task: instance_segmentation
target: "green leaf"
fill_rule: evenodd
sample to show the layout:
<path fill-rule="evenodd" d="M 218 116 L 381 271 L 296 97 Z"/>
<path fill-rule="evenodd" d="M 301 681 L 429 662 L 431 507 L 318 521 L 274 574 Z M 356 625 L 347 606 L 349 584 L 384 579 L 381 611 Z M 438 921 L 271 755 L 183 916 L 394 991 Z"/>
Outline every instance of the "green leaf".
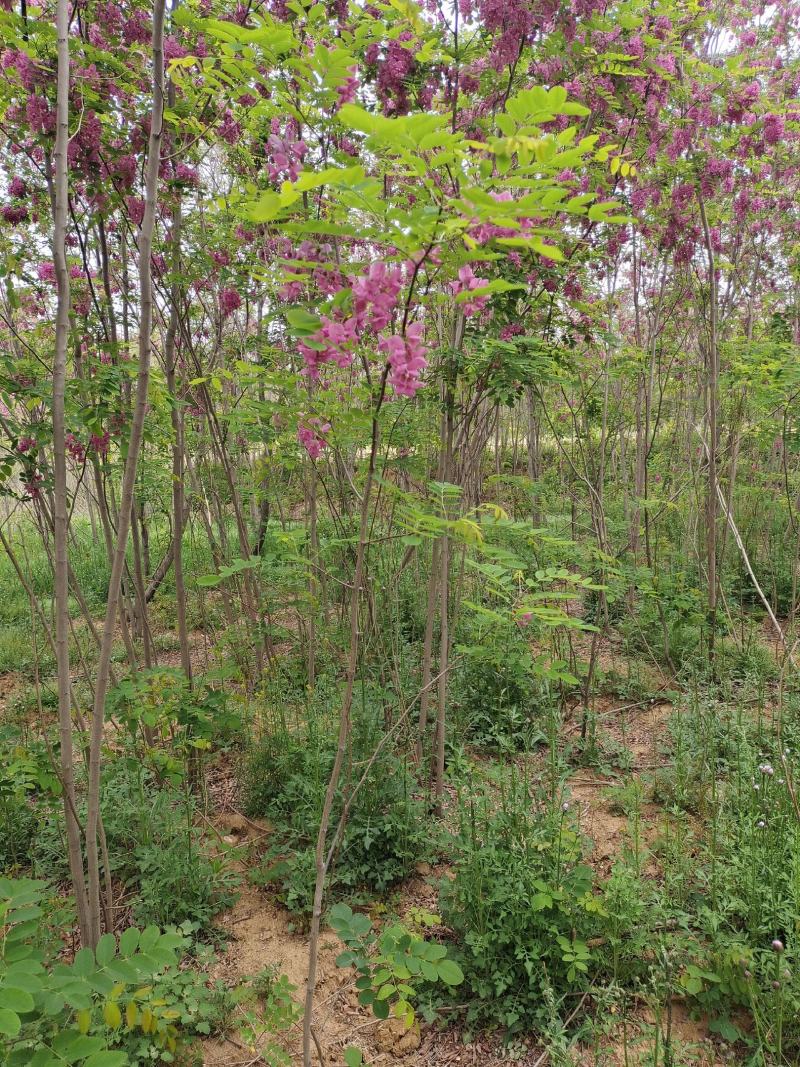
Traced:
<path fill-rule="evenodd" d="M 128 1062 L 128 1058 L 126 1054 L 122 1052 L 115 1052 L 106 1050 L 97 1053 L 89 1057 L 82 1066 L 85 1067 L 125 1067 Z"/>
<path fill-rule="evenodd" d="M 711 1032 L 718 1034 L 725 1040 L 729 1042 L 735 1042 L 742 1039 L 742 1034 L 738 1027 L 727 1017 L 720 1017 L 710 1021 L 708 1027 Z"/>
<path fill-rule="evenodd" d="M 0 1008 L 0 1033 L 13 1037 L 19 1034 L 21 1027 L 21 1023 L 17 1014 L 12 1010 L 5 1008 Z"/>
<path fill-rule="evenodd" d="M 345 1049 L 343 1053 L 343 1056 L 346 1067 L 361 1067 L 364 1063 L 363 1055 L 360 1049 L 352 1046 Z"/>
<path fill-rule="evenodd" d="M 461 968 L 453 960 L 444 959 L 439 962 L 437 966 L 439 978 L 449 986 L 456 986 L 461 984 L 464 980 L 464 974 Z"/>
<path fill-rule="evenodd" d="M 104 967 L 113 959 L 116 954 L 116 939 L 112 933 L 106 933 L 101 936 L 98 942 L 95 952 L 95 956 L 98 964 Z"/>
<path fill-rule="evenodd" d="M 119 942 L 119 951 L 122 956 L 129 956 L 135 952 L 139 943 L 139 930 L 135 927 L 130 927 L 121 934 Z"/>
<path fill-rule="evenodd" d="M 95 968 L 95 961 L 94 956 L 90 949 L 86 948 L 82 948 L 77 952 L 72 965 L 72 970 L 74 974 L 84 977 L 90 974 Z"/>
<path fill-rule="evenodd" d="M 269 191 L 260 196 L 259 200 L 242 205 L 241 210 L 243 215 L 250 221 L 256 223 L 262 223 L 274 220 L 284 209 L 286 205 L 283 198 L 277 192 Z"/>
<path fill-rule="evenodd" d="M 321 327 L 321 322 L 320 318 L 301 307 L 290 307 L 283 313 L 286 319 L 293 332 L 299 336 L 306 336 L 314 333 Z"/>
<path fill-rule="evenodd" d="M 34 998 L 28 991 L 15 987 L 3 986 L 0 990 L 0 1001 L 5 1008 L 9 1009 L 15 1013 L 24 1013 L 32 1011 L 35 1005 Z"/>

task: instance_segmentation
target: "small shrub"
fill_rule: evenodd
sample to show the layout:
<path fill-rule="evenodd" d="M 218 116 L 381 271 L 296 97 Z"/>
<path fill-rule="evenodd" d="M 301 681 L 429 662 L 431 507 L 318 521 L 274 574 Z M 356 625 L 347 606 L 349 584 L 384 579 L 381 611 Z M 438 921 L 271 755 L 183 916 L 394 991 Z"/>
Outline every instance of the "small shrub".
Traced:
<path fill-rule="evenodd" d="M 511 779 L 500 798 L 485 795 L 475 807 L 463 812 L 454 879 L 443 884 L 440 899 L 442 916 L 460 942 L 453 955 L 464 971 L 469 1023 L 500 1024 L 513 1033 L 540 1023 L 545 986 L 549 983 L 558 994 L 584 986 L 593 957 L 586 940 L 598 930 L 604 905 L 593 893 L 593 872 L 581 862 L 581 843 L 570 812 L 540 806 L 525 783 Z"/>
<path fill-rule="evenodd" d="M 327 782 L 333 762 L 335 743 L 334 735 L 318 730 L 313 722 L 305 734 L 277 728 L 264 736 L 248 755 L 243 766 L 243 787 L 246 809 L 251 816 L 266 816 L 275 823 L 275 842 L 255 879 L 261 884 L 276 886 L 281 899 L 292 911 L 309 915 L 314 881 L 313 848 Z M 365 890 L 379 893 L 408 875 L 416 862 L 430 853 L 431 835 L 425 805 L 415 792 L 415 782 L 404 760 L 385 744 L 351 803 L 328 888 L 339 892 Z M 343 780 L 334 805 L 332 825 L 336 827 L 348 792 L 358 783 L 381 738 L 376 719 L 361 712 L 355 720 L 350 757 L 351 775 Z"/>

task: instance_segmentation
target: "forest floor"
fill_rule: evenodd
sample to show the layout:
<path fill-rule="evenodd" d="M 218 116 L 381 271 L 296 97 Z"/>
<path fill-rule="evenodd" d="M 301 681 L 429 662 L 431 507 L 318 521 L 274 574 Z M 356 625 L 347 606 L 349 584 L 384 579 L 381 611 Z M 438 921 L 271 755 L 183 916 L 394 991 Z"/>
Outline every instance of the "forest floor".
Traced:
<path fill-rule="evenodd" d="M 516 1063 L 524 1067 L 549 1067 L 549 1053 L 535 1044 L 518 1043 L 510 1048 L 492 1034 L 465 1035 L 458 1025 L 446 1028 L 415 1024 L 411 1031 L 395 1020 L 380 1021 L 357 1002 L 353 976 L 334 963 L 344 946 L 329 929 L 322 936 L 315 1012 L 315 1033 L 328 1067 L 341 1067 L 346 1046 L 359 1046 L 370 1065 L 399 1063 L 409 1067 L 445 1067 L 476 1064 L 487 1067 Z M 592 701 L 592 709 L 601 725 L 601 747 L 611 752 L 627 753 L 624 768 L 577 767 L 566 782 L 569 802 L 578 806 L 580 827 L 592 843 L 588 861 L 601 873 L 607 876 L 616 857 L 632 844 L 630 822 L 615 796 L 623 786 L 644 782 L 669 762 L 667 724 L 675 709 L 670 701 L 656 697 L 629 704 L 603 696 Z M 233 985 L 271 964 L 288 977 L 300 1002 L 307 972 L 308 938 L 294 926 L 289 913 L 264 892 L 244 882 L 238 902 L 219 919 L 230 940 L 218 959 L 213 975 Z M 592 1046 L 573 1050 L 575 1067 L 631 1067 L 651 1062 L 655 1023 L 652 1013 L 642 1004 L 624 1026 L 609 1016 L 597 1030 L 601 1035 Z M 210 821 L 228 845 L 243 845 L 242 871 L 261 854 L 271 831 L 266 823 L 245 818 L 236 808 L 236 787 L 230 768 L 221 767 L 210 791 L 215 805 Z M 725 1063 L 703 1021 L 691 1018 L 680 1000 L 675 1000 L 670 1024 L 677 1063 L 713 1067 Z M 416 875 L 401 885 L 386 908 L 400 917 L 413 907 L 437 910 L 437 885 L 450 873 L 446 863 L 434 867 L 419 863 Z M 259 1043 L 249 1048 L 235 1035 L 204 1041 L 204 1063 L 211 1067 L 247 1067 L 257 1062 Z M 640 808 L 640 845 L 647 857 L 642 873 L 657 880 L 663 874 L 658 862 L 646 848 L 658 832 L 663 809 L 658 803 L 647 801 Z M 280 1040 L 293 1062 L 300 1062 L 300 1023 Z M 568 745 L 581 730 L 580 708 L 562 723 L 563 743 Z M 603 649 L 600 658 L 604 670 L 618 667 L 613 649 Z M 573 1011 L 591 1010 L 584 997 Z M 528 760 L 541 768 L 541 759 L 533 754 Z M 275 1038 L 264 1034 L 263 1046 Z"/>
<path fill-rule="evenodd" d="M 631 821 L 619 801 L 621 789 L 640 786 L 645 797 L 651 798 L 653 775 L 670 763 L 667 723 L 676 710 L 670 700 L 657 695 L 666 688 L 666 680 L 653 674 L 650 690 L 655 696 L 633 702 L 600 695 L 591 704 L 600 749 L 610 755 L 597 766 L 575 766 L 566 783 L 565 797 L 579 809 L 579 825 L 591 843 L 588 861 L 605 877 L 623 849 L 642 848 L 644 877 L 660 880 L 663 874 L 659 861 L 648 847 L 658 834 L 665 810 L 656 800 L 646 799 L 639 805 L 638 844 L 631 839 Z M 243 874 L 238 901 L 217 920 L 225 939 L 209 976 L 234 987 L 270 966 L 288 978 L 298 1005 L 302 1000 L 308 960 L 308 938 L 284 907 L 248 881 L 248 871 L 261 857 L 272 833 L 268 822 L 246 818 L 239 810 L 235 762 L 223 752 L 208 767 L 208 807 L 202 826 L 210 849 L 231 854 L 230 863 Z M 370 1067 L 397 1063 L 410 1067 L 451 1067 L 457 1065 L 553 1067 L 549 1052 L 534 1042 L 506 1046 L 498 1034 L 465 1035 L 458 1023 L 446 1028 L 417 1023 L 409 1030 L 396 1020 L 380 1021 L 358 1003 L 353 974 L 334 962 L 344 946 L 331 930 L 322 931 L 315 1010 L 315 1033 L 326 1067 L 342 1067 L 344 1048 L 357 1045 Z M 574 1015 L 590 1011 L 596 1019 L 594 1044 L 570 1050 L 574 1067 L 642 1067 L 652 1061 L 657 1022 L 645 1004 L 634 1005 L 623 1024 L 612 1015 L 598 1019 L 597 1008 L 586 995 L 575 1004 Z M 302 1023 L 297 1022 L 286 1034 L 252 1033 L 249 1044 L 235 1025 L 227 1034 L 202 1041 L 203 1063 L 211 1067 L 255 1067 L 266 1050 L 277 1045 L 299 1064 Z M 714 1067 L 728 1062 L 702 1020 L 692 1018 L 679 998 L 674 1000 L 670 1024 L 675 1063 Z M 389 913 L 401 917 L 413 907 L 437 911 L 438 884 L 450 874 L 446 861 L 436 866 L 424 864 L 372 913 L 376 922 Z M 583 710 L 579 705 L 563 718 L 561 744 L 569 747 L 580 733 Z M 191 635 L 196 668 L 203 670 L 213 655 L 206 634 Z M 8 672 L 0 677 L 0 712 L 24 680 Z M 601 647 L 598 663 L 604 672 L 621 671 L 612 643 Z M 168 648 L 159 655 L 161 665 L 179 664 L 178 652 Z M 543 770 L 542 757 L 534 753 L 523 758 L 534 772 Z"/>

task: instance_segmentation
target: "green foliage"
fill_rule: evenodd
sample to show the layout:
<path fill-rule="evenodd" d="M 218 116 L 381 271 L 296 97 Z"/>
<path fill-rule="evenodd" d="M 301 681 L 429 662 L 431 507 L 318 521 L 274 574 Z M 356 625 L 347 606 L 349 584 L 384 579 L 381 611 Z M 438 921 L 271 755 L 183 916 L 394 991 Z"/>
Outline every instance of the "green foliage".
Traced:
<path fill-rule="evenodd" d="M 164 926 L 190 923 L 198 936 L 210 935 L 214 917 L 235 900 L 238 878 L 224 858 L 210 855 L 194 823 L 194 800 L 184 791 L 178 791 L 167 782 L 159 788 L 152 771 L 133 758 L 119 757 L 105 764 L 101 788 L 102 810 L 112 872 L 133 894 L 133 915 L 137 922 Z M 47 809 L 39 814 L 36 836 L 29 853 L 34 871 L 67 879 L 68 875 L 62 811 Z M 86 805 L 81 803 L 78 814 L 83 819 Z"/>
<path fill-rule="evenodd" d="M 584 987 L 596 960 L 586 941 L 597 932 L 604 911 L 602 900 L 594 895 L 592 870 L 581 862 L 581 842 L 569 811 L 542 806 L 525 782 L 511 776 L 499 797 L 487 794 L 470 800 L 467 810 L 462 809 L 454 878 L 441 886 L 442 917 L 459 939 L 453 955 L 463 969 L 470 1004 L 468 1015 L 469 1022 L 501 1024 L 511 1032 L 526 1030 L 542 1020 L 542 1002 L 544 986 L 551 984 L 557 995 Z"/>
<path fill-rule="evenodd" d="M 44 808 L 47 800 L 60 792 L 59 782 L 53 771 L 44 742 L 35 739 L 26 742 L 14 726 L 5 726 L 0 732 L 0 752 L 2 756 L 0 767 L 0 869 L 27 864 L 30 856 L 31 843 L 38 831 L 39 817 L 36 804 L 41 801 Z"/>
<path fill-rule="evenodd" d="M 175 1013 L 150 999 L 148 981 L 176 962 L 176 951 L 186 944 L 181 933 L 161 933 L 157 927 L 125 929 L 118 941 L 113 934 L 102 935 L 95 952 L 82 948 L 71 963 L 49 961 L 40 947 L 39 930 L 46 887 L 41 881 L 0 879 L 0 926 L 3 932 L 0 948 L 0 1044 L 9 1067 L 44 1067 L 55 1062 L 77 1063 L 87 1067 L 121 1067 L 128 1061 L 125 1053 L 109 1049 L 114 1033 L 122 1027 L 142 1032 L 152 1044 L 168 1051 L 175 1050 L 178 1036 Z"/>
<path fill-rule="evenodd" d="M 182 836 L 171 841 L 163 839 L 138 849 L 136 855 L 138 890 L 133 909 L 136 921 L 154 921 L 164 925 L 180 925 L 188 922 L 201 933 L 212 933 L 213 918 L 236 901 L 239 878 L 224 858 L 211 857 L 197 841 L 193 840 L 193 834 L 184 831 Z"/>
<path fill-rule="evenodd" d="M 382 892 L 409 874 L 415 863 L 429 854 L 433 843 L 429 820 L 406 761 L 388 744 L 382 744 L 374 707 L 367 705 L 356 712 L 348 763 L 353 769 L 351 778 L 342 781 L 335 801 L 332 825 L 336 827 L 346 798 L 360 780 L 374 752 L 378 752 L 350 804 L 328 889 L 336 893 L 357 891 Z M 247 756 L 242 774 L 247 814 L 267 817 L 275 823 L 275 833 L 264 863 L 255 876 L 260 884 L 277 886 L 281 900 L 294 912 L 310 914 L 314 877 L 313 844 L 335 749 L 335 736 L 313 720 L 305 734 L 278 728 L 263 736 Z"/>
<path fill-rule="evenodd" d="M 454 989 L 463 983 L 464 975 L 458 964 L 448 957 L 446 946 L 427 940 L 402 924 L 391 924 L 375 934 L 368 916 L 355 912 L 345 903 L 337 903 L 330 911 L 329 920 L 332 927 L 348 948 L 337 957 L 337 966 L 353 967 L 358 975 L 356 981 L 359 1003 L 370 1007 L 378 1019 L 386 1019 L 391 1015 L 403 1021 L 406 1027 L 412 1026 L 415 1018 L 413 1003 L 422 987 L 442 983 L 447 989 Z"/>
<path fill-rule="evenodd" d="M 456 651 L 464 660 L 455 668 L 451 688 L 451 695 L 458 722 L 459 735 L 472 743 L 500 750 L 530 749 L 544 738 L 544 714 L 547 707 L 553 705 L 554 698 L 546 681 L 534 677 L 534 658 L 525 632 L 515 628 L 501 636 L 477 626 L 463 637 L 475 643 L 456 645 Z"/>
<path fill-rule="evenodd" d="M 131 745 L 143 759 L 155 767 L 159 774 L 178 782 L 187 769 L 187 762 L 199 752 L 210 749 L 219 738 L 229 736 L 241 720 L 230 708 L 226 693 L 221 689 L 205 685 L 202 679 L 196 679 L 192 685 L 180 668 L 158 667 L 140 671 L 121 681 L 108 694 L 108 710 L 128 729 Z M 168 742 L 168 746 L 158 745 L 157 741 Z M 150 744 L 143 744 L 142 739 L 150 739 Z"/>

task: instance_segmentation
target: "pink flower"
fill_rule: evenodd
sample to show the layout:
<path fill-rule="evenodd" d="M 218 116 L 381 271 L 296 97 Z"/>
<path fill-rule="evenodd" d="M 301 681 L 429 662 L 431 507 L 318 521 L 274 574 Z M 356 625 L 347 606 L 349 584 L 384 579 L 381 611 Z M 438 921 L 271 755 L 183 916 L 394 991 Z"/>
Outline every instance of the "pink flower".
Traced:
<path fill-rule="evenodd" d="M 521 323 L 513 323 L 502 327 L 500 331 L 500 339 L 504 341 L 510 341 L 513 337 L 524 333 L 524 328 Z"/>
<path fill-rule="evenodd" d="M 144 218 L 145 206 L 144 200 L 133 196 L 126 197 L 126 203 L 131 221 L 140 226 Z"/>
<path fill-rule="evenodd" d="M 385 354 L 390 367 L 388 382 L 395 394 L 412 398 L 423 383 L 419 379 L 427 364 L 426 354 L 427 350 L 422 343 L 422 335 L 425 327 L 422 322 L 416 322 L 408 326 L 405 337 L 398 335 L 380 339 L 379 350 Z"/>
<path fill-rule="evenodd" d="M 2 209 L 2 217 L 8 224 L 15 225 L 27 221 L 29 217 L 27 208 L 23 205 L 17 204 L 7 204 Z"/>
<path fill-rule="evenodd" d="M 37 471 L 32 474 L 23 484 L 26 496 L 30 499 L 38 499 L 40 495 L 40 485 L 44 480 L 43 474 Z"/>
<path fill-rule="evenodd" d="M 317 460 L 328 443 L 325 436 L 331 429 L 331 423 L 323 422 L 318 417 L 313 417 L 306 420 L 305 424 L 299 424 L 297 433 L 298 439 L 312 460 Z"/>
<path fill-rule="evenodd" d="M 489 284 L 487 279 L 476 277 L 470 265 L 463 265 L 459 271 L 457 280 L 450 283 L 451 289 L 455 296 L 482 288 Z M 489 299 L 489 295 L 482 295 L 459 303 L 464 313 L 468 317 L 477 314 L 485 307 Z"/>
<path fill-rule="evenodd" d="M 767 114 L 764 118 L 764 139 L 767 144 L 775 144 L 783 139 L 785 131 L 785 121 L 783 117 L 775 114 Z"/>
<path fill-rule="evenodd" d="M 349 68 L 348 76 L 342 84 L 337 87 L 337 103 L 339 107 L 346 103 L 351 103 L 355 100 L 358 87 L 357 75 L 357 67 L 354 66 Z"/>
<path fill-rule="evenodd" d="M 282 178 L 287 178 L 291 181 L 295 181 L 299 175 L 302 162 L 307 151 L 307 147 L 302 140 L 291 140 L 288 132 L 284 137 L 275 132 L 268 137 L 267 145 L 270 155 L 268 166 L 268 173 L 271 181 L 277 182 Z"/>
<path fill-rule="evenodd" d="M 85 458 L 86 452 L 85 448 L 72 432 L 66 434 L 65 439 L 65 447 L 72 459 L 79 463 L 83 462 Z"/>
<path fill-rule="evenodd" d="M 400 267 L 390 268 L 384 263 L 379 261 L 370 265 L 366 275 L 359 278 L 350 277 L 353 299 L 354 316 L 359 327 L 370 326 L 376 333 L 389 325 L 403 282 Z"/>
<path fill-rule="evenodd" d="M 37 276 L 40 281 L 55 283 L 56 279 L 56 273 L 54 264 L 50 261 L 40 263 L 37 267 Z"/>
<path fill-rule="evenodd" d="M 298 347 L 305 364 L 303 374 L 315 381 L 319 379 L 319 366 L 332 362 L 344 370 L 351 365 L 353 360 L 353 349 L 358 342 L 356 321 L 352 317 L 341 323 L 324 316 L 321 319 L 322 326 L 308 339 L 308 343 L 301 342 Z"/>
<path fill-rule="evenodd" d="M 99 456 L 104 457 L 107 455 L 110 442 L 110 434 L 107 429 L 102 435 L 91 434 L 89 440 L 89 448 L 95 451 Z"/>
<path fill-rule="evenodd" d="M 23 454 L 31 450 L 36 448 L 37 443 L 36 438 L 28 436 L 19 439 L 17 446 L 17 451 Z"/>
<path fill-rule="evenodd" d="M 199 183 L 199 176 L 197 170 L 185 163 L 179 163 L 175 170 L 175 180 L 182 184 L 190 186 L 197 186 Z"/>
<path fill-rule="evenodd" d="M 224 288 L 221 292 L 219 298 L 219 306 L 222 317 L 226 318 L 240 307 L 242 302 L 239 294 L 234 288 Z"/>

